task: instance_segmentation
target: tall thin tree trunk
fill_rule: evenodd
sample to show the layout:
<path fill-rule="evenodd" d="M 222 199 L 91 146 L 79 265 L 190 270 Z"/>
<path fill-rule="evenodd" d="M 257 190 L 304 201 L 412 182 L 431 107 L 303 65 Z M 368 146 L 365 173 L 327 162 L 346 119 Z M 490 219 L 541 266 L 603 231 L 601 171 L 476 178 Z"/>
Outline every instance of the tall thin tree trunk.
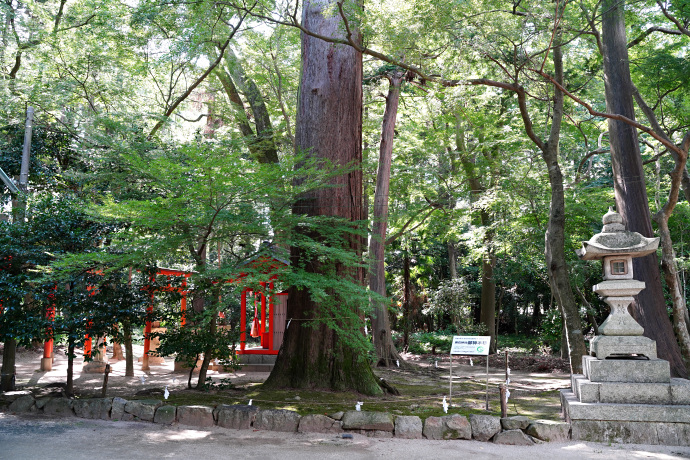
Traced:
<path fill-rule="evenodd" d="M 74 394 L 73 383 L 75 348 L 75 343 L 74 339 L 70 333 L 70 337 L 68 338 L 67 351 L 67 356 L 68 360 L 67 365 L 66 387 L 65 392 L 67 396 L 71 396 Z"/>
<path fill-rule="evenodd" d="M 668 220 L 662 217 L 655 219 L 657 223 L 662 242 L 662 266 L 667 287 L 671 295 L 673 306 L 673 325 L 674 331 L 679 343 L 682 354 L 686 362 L 690 363 L 690 335 L 688 331 L 688 326 L 685 321 L 685 314 L 687 308 L 684 296 L 680 288 L 681 284 L 678 274 L 675 253 L 672 245 L 671 234 L 668 225 Z"/>
<path fill-rule="evenodd" d="M 302 66 L 295 138 L 298 150 L 315 158 L 327 159 L 337 166 L 354 165 L 355 169 L 331 179 L 332 188 L 315 190 L 300 197 L 292 209 L 295 215 L 342 217 L 354 223 L 361 222 L 363 216 L 361 163 L 362 159 L 362 59 L 360 53 L 349 47 L 332 44 L 302 33 Z M 309 290 L 290 287 L 286 317 L 293 319 L 287 330 L 273 370 L 265 385 L 275 387 L 350 389 L 367 394 L 380 394 L 381 390 L 367 359 L 333 328 L 324 322 L 312 320 L 321 318 L 323 310 L 312 298 Z M 306 0 L 303 5 L 302 24 L 309 30 L 325 36 L 343 36 L 343 24 L 338 14 L 333 14 L 332 8 L 337 9 L 335 0 L 321 1 Z M 323 273 L 330 261 L 321 261 L 302 248 L 293 245 L 291 252 L 291 263 L 315 274 Z M 364 271 L 360 268 L 349 267 L 337 262 L 333 268 L 337 276 L 364 286 Z M 350 235 L 344 244 L 348 250 L 361 255 L 364 242 L 360 236 Z M 342 318 L 336 318 L 343 329 L 354 329 L 357 325 L 344 323 Z M 357 309 L 343 316 L 362 315 Z M 358 32 L 353 30 L 356 40 Z"/>
<path fill-rule="evenodd" d="M 15 367 L 16 345 L 16 340 L 13 338 L 6 338 L 4 342 L 3 355 L 3 359 L 1 371 L 1 375 L 0 390 L 4 392 L 9 391 L 15 391 Z"/>
<path fill-rule="evenodd" d="M 369 246 L 369 255 L 371 259 L 369 278 L 369 286 L 371 291 L 382 297 L 386 297 L 385 269 L 385 244 L 388 215 L 388 199 L 394 135 L 401 86 L 403 79 L 403 72 L 394 72 L 388 75 L 389 87 L 383 119 L 379 159 L 374 200 L 372 233 Z M 372 317 L 373 341 L 377 359 L 377 365 L 387 367 L 402 360 L 392 340 L 387 301 L 372 297 Z"/>
<path fill-rule="evenodd" d="M 12 195 L 13 225 L 18 225 L 25 226 L 27 206 L 28 186 L 28 180 L 30 165 L 30 158 L 33 130 L 33 123 L 34 111 L 33 107 L 27 107 L 27 112 L 21 162 L 19 182 L 18 187 L 21 193 Z M 3 361 L 0 370 L 0 391 L 11 391 L 15 390 L 16 356 L 16 347 L 17 343 L 14 337 L 5 338 L 3 353 Z M 28 305 L 29 294 L 27 294 L 25 303 L 24 308 Z M 20 52 L 16 55 L 19 56 Z"/>
<path fill-rule="evenodd" d="M 225 59 L 228 67 L 229 73 L 236 86 L 240 88 L 249 103 L 254 118 L 256 130 L 256 137 L 252 142 L 254 151 L 257 156 L 257 160 L 261 163 L 278 163 L 278 159 L 277 150 L 274 137 L 274 133 L 267 108 L 264 99 L 255 82 L 250 78 L 248 78 L 237 57 L 231 49 L 227 49 L 225 55 Z"/>
<path fill-rule="evenodd" d="M 409 337 L 412 326 L 411 290 L 410 267 L 409 249 L 404 250 L 403 263 L 403 308 L 404 322 L 403 345 L 404 350 L 407 350 L 409 346 Z"/>
<path fill-rule="evenodd" d="M 200 367 L 198 379 L 196 389 L 199 390 L 204 389 L 206 382 L 207 373 L 210 362 L 213 356 L 213 347 L 204 350 L 204 356 Z M 211 318 L 208 331 L 211 336 L 215 336 L 217 329 L 217 325 L 216 321 L 217 315 L 214 308 L 214 313 Z M 216 295 L 213 297 L 217 299 Z"/>
<path fill-rule="evenodd" d="M 458 278 L 457 263 L 457 259 L 458 255 L 455 242 L 450 240 L 446 242 L 447 247 L 449 267 L 449 273 L 450 279 L 454 279 Z"/>
<path fill-rule="evenodd" d="M 542 146 L 542 156 L 547 168 L 551 189 L 551 199 L 548 225 L 545 237 L 545 256 L 551 288 L 562 313 L 566 332 L 571 373 L 582 374 L 582 356 L 586 354 L 586 350 L 579 312 L 579 307 L 576 301 L 570 284 L 569 273 L 565 255 L 565 203 L 563 177 L 558 160 L 560 130 L 563 114 L 563 93 L 554 87 L 554 97 L 553 118 L 549 140 Z M 562 84 L 563 78 L 562 51 L 557 39 L 553 52 L 553 57 L 556 80 Z"/>
<path fill-rule="evenodd" d="M 127 321 L 123 322 L 123 327 L 124 341 L 126 356 L 125 355 L 126 364 L 125 377 L 134 377 L 134 359 L 132 343 L 132 330 L 131 323 L 128 319 Z"/>
<path fill-rule="evenodd" d="M 653 232 L 636 129 L 628 124 L 610 119 L 608 123 L 617 210 L 622 216 L 627 229 L 641 234 L 646 237 L 653 237 Z M 659 357 L 670 362 L 672 375 L 686 377 L 687 373 L 666 309 L 657 255 L 653 254 L 633 260 L 633 269 L 636 279 L 645 282 L 646 286 L 632 304 L 633 317 L 643 326 L 645 336 L 655 340 Z M 604 64 L 605 92 L 607 112 L 626 116 L 631 119 L 635 118 L 633 103 L 633 87 L 630 75 L 624 16 L 624 3 L 619 0 L 604 0 L 602 4 L 602 37 Z"/>

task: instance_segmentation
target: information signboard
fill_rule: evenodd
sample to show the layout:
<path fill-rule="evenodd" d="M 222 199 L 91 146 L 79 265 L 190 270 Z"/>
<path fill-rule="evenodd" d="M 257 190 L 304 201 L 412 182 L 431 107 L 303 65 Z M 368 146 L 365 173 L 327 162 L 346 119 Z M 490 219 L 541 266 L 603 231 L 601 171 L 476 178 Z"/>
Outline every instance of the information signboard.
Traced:
<path fill-rule="evenodd" d="M 453 362 L 453 355 L 471 355 L 487 356 L 486 363 L 486 410 L 489 410 L 488 395 L 489 365 L 489 361 L 488 357 L 490 348 L 491 340 L 491 336 L 454 336 L 451 347 L 450 354 L 449 399 L 451 407 L 452 405 Z"/>
<path fill-rule="evenodd" d="M 491 340 L 491 336 L 454 336 L 453 339 L 450 354 L 453 355 L 473 355 L 488 356 L 490 347 Z"/>

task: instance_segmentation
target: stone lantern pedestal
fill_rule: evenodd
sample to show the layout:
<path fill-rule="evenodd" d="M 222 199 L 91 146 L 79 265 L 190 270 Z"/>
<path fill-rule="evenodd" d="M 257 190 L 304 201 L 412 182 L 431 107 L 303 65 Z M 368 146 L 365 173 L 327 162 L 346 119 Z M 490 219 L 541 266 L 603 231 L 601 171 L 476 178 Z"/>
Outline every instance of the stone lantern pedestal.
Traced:
<path fill-rule="evenodd" d="M 96 345 L 91 352 L 91 360 L 83 363 L 82 373 L 97 374 L 101 374 L 105 372 L 106 366 L 108 363 L 108 358 L 106 354 L 106 348 L 105 337 L 99 337 L 96 341 Z"/>
<path fill-rule="evenodd" d="M 690 445 L 690 380 L 670 378 L 670 366 L 668 361 L 658 359 L 655 341 L 643 336 L 644 330 L 627 311 L 635 296 L 645 287 L 645 283 L 633 279 L 632 258 L 647 255 L 657 250 L 659 238 L 646 238 L 638 233 L 624 231 L 621 216 L 610 210 L 603 218 L 604 229 L 585 243 L 578 254 L 583 260 L 602 260 L 604 267 L 604 280 L 593 288 L 611 308 L 611 312 L 599 329 L 599 333 L 590 343 L 590 356 L 583 356 L 583 374 L 572 375 L 572 389 L 560 391 L 564 415 L 571 424 L 571 438 L 588 441 L 680 445 Z"/>
<path fill-rule="evenodd" d="M 652 340 L 643 336 L 644 329 L 634 319 L 628 312 L 628 307 L 634 300 L 633 296 L 638 294 L 645 286 L 644 282 L 628 279 L 630 280 L 606 280 L 593 287 L 594 292 L 598 293 L 610 307 L 611 311 L 609 315 L 599 328 L 599 335 L 590 341 L 590 353 L 598 358 L 643 356 L 652 359 L 657 359 L 656 343 Z"/>

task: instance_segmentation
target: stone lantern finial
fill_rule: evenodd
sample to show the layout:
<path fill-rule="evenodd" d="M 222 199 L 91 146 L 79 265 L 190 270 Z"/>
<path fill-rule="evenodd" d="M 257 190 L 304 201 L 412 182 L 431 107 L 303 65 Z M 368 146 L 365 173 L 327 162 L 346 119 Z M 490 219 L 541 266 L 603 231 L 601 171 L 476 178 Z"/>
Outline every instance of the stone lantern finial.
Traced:
<path fill-rule="evenodd" d="M 612 207 L 609 207 L 609 211 L 603 216 L 602 221 L 603 224 L 602 233 L 611 233 L 624 232 L 625 228 L 622 222 L 623 222 L 622 216 L 618 212 L 613 211 Z"/>

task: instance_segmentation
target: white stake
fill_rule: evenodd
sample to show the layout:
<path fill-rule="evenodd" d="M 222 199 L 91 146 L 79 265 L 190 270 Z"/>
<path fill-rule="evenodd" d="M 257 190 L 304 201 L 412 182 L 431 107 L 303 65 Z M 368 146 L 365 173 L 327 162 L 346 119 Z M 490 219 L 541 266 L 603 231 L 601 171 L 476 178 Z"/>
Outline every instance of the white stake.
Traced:
<path fill-rule="evenodd" d="M 445 395 L 442 402 L 444 413 L 448 413 L 448 409 L 449 405 L 447 402 L 446 397 Z"/>
<path fill-rule="evenodd" d="M 164 395 L 164 399 L 166 399 L 167 400 L 170 394 L 168 390 L 168 386 L 165 386 Z"/>

